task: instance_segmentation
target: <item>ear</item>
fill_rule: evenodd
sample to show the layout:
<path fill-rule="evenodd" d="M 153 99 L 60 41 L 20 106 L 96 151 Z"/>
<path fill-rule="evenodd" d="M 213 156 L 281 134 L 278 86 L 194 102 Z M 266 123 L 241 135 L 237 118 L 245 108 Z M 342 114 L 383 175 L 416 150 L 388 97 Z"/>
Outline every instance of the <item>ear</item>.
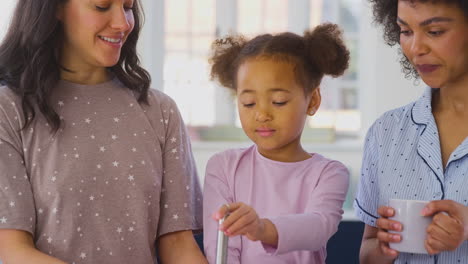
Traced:
<path fill-rule="evenodd" d="M 320 87 L 316 87 L 312 92 L 310 96 L 309 103 L 307 110 L 307 115 L 312 116 L 316 113 L 321 103 L 321 100 Z"/>

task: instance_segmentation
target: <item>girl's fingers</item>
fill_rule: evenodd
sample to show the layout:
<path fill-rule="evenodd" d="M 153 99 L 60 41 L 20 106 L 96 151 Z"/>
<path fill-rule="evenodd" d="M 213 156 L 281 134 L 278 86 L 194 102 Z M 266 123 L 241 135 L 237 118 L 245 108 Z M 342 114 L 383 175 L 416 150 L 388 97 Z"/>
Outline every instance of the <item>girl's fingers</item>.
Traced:
<path fill-rule="evenodd" d="M 235 209 L 230 208 L 230 214 L 225 220 L 221 226 L 220 229 L 224 231 L 225 231 L 235 222 L 248 212 L 249 208 L 246 206 L 240 206 L 236 207 L 235 208 Z"/>
<path fill-rule="evenodd" d="M 227 234 L 230 236 L 243 235 L 253 230 L 253 227 L 255 223 L 256 219 L 252 217 L 250 217 L 246 215 L 240 219 L 232 225 L 227 230 Z"/>
<path fill-rule="evenodd" d="M 229 204 L 223 204 L 218 210 L 214 215 L 213 213 L 213 217 L 215 220 L 219 220 L 221 219 L 230 212 L 231 208 L 231 205 Z"/>

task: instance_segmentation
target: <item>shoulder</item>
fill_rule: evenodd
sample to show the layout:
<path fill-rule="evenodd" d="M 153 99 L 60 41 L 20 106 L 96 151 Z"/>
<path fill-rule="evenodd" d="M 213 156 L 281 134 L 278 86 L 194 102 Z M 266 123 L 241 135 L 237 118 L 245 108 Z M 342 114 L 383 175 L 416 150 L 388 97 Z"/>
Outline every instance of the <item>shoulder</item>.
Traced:
<path fill-rule="evenodd" d="M 18 121 L 19 121 L 23 118 L 22 115 L 21 98 L 12 91 L 9 87 L 5 86 L 0 86 L 0 115 L 2 120 L 13 118 Z"/>
<path fill-rule="evenodd" d="M 388 111 L 383 114 L 375 121 L 373 125 L 374 129 L 384 129 L 388 127 L 389 129 L 391 126 L 400 125 L 404 125 L 409 121 L 411 121 L 412 110 L 416 102 L 412 102 L 404 106 Z"/>
<path fill-rule="evenodd" d="M 15 94 L 11 89 L 6 86 L 0 86 L 0 140 L 7 141 L 13 144 L 15 142 L 19 142 L 21 137 L 20 132 L 24 125 L 24 120 L 21 101 L 20 97 Z"/>
<path fill-rule="evenodd" d="M 315 153 L 313 157 L 313 158 L 310 159 L 310 165 L 314 167 L 315 168 L 319 168 L 322 173 L 329 173 L 338 174 L 344 177 L 345 178 L 349 178 L 350 173 L 347 167 L 341 162 L 337 160 L 335 160 L 322 156 L 321 154 Z"/>
<path fill-rule="evenodd" d="M 391 138 L 391 135 L 406 133 L 409 128 L 415 124 L 413 117 L 413 109 L 415 106 L 417 101 L 410 103 L 406 105 L 386 112 L 379 117 L 370 127 L 367 132 L 366 141 L 373 139 L 379 141 L 385 138 Z"/>
<path fill-rule="evenodd" d="M 236 164 L 246 155 L 251 154 L 254 150 L 254 146 L 251 146 L 247 148 L 243 148 L 229 149 L 215 154 L 208 160 L 208 165 L 212 165 L 220 163 L 227 164 Z"/>
<path fill-rule="evenodd" d="M 174 100 L 169 96 L 163 92 L 159 90 L 153 89 L 152 88 L 148 90 L 148 101 L 151 107 L 152 106 L 159 106 L 163 108 L 171 107 L 176 108 L 177 108 L 177 106 Z"/>
<path fill-rule="evenodd" d="M 15 105 L 21 102 L 21 101 L 20 97 L 13 92 L 9 87 L 4 85 L 0 85 L 0 106 L 4 106 L 8 104 L 13 105 Z"/>

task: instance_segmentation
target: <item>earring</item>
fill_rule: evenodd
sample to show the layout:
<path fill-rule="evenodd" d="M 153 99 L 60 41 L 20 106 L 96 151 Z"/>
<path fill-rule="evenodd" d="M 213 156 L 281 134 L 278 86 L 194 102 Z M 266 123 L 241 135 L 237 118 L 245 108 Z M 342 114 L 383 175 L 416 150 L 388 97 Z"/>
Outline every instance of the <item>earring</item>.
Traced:
<path fill-rule="evenodd" d="M 310 109 L 309 115 L 311 116 L 315 114 L 315 110 L 313 108 L 311 111 Z"/>

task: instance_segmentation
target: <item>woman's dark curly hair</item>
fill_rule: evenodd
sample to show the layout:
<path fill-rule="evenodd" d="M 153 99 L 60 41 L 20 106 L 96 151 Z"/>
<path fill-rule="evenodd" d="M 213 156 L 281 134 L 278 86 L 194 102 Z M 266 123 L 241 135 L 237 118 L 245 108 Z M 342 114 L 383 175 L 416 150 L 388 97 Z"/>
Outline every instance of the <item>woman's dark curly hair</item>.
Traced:
<path fill-rule="evenodd" d="M 306 93 L 313 91 L 320 83 L 325 74 L 337 77 L 343 74 L 348 67 L 350 55 L 342 39 L 342 33 L 336 24 L 324 24 L 316 27 L 313 31 L 306 31 L 303 36 L 287 32 L 276 35 L 266 34 L 258 36 L 250 40 L 246 40 L 243 36 L 229 36 L 223 39 L 219 39 L 214 42 L 212 46 L 213 54 L 210 59 L 211 67 L 211 79 L 217 80 L 224 86 L 235 91 L 237 89 L 236 84 L 237 73 L 240 65 L 247 60 L 253 58 L 264 57 L 282 61 L 286 61 L 294 64 L 297 81 L 303 86 Z"/>
<path fill-rule="evenodd" d="M 25 123 L 23 129 L 31 124 L 36 115 L 36 106 L 50 124 L 55 133 L 61 125 L 61 120 L 49 101 L 50 95 L 60 78 L 61 67 L 60 62 L 61 47 L 63 40 L 63 28 L 56 16 L 59 5 L 64 4 L 68 0 L 19 0 L 12 17 L 11 25 L 3 41 L 0 45 L 0 84 L 6 85 L 21 98 Z M 133 12 L 135 23 L 134 28 L 123 45 L 118 63 L 108 69 L 126 86 L 140 95 L 137 101 L 147 103 L 147 94 L 151 80 L 148 72 L 141 67 L 136 51 L 137 43 L 142 23 L 142 12 L 140 2 L 136 0 L 133 6 Z"/>
<path fill-rule="evenodd" d="M 373 9 L 373 13 L 375 22 L 382 25 L 384 29 L 384 39 L 388 45 L 392 46 L 399 44 L 400 38 L 400 29 L 397 23 L 397 18 L 398 0 L 369 0 L 372 5 Z M 428 2 L 433 3 L 448 4 L 452 4 L 458 6 L 464 13 L 468 20 L 468 0 L 404 0 L 411 2 L 419 2 L 423 3 Z M 400 51 L 402 55 L 400 62 L 406 77 L 420 78 L 416 70 L 404 54 Z"/>

